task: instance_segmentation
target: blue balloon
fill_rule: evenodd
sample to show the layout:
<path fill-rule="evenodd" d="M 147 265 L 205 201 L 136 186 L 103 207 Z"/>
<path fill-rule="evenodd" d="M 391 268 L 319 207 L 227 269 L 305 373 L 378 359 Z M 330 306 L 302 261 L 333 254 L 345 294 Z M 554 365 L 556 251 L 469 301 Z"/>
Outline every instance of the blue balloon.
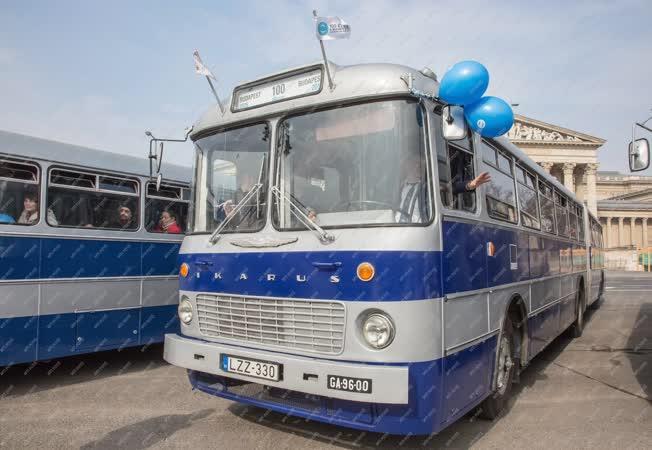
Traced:
<path fill-rule="evenodd" d="M 445 74 L 440 84 L 439 91 L 439 98 L 450 104 L 466 106 L 479 100 L 485 92 L 489 83 L 489 74 L 486 68 L 481 64 L 475 61 L 462 61 L 452 66 Z"/>
<path fill-rule="evenodd" d="M 486 96 L 474 103 L 465 107 L 464 110 L 465 116 L 472 129 L 485 137 L 495 137 L 507 133 L 512 126 L 514 121 L 514 115 L 511 106 L 503 100 L 499 98 L 491 96 Z"/>

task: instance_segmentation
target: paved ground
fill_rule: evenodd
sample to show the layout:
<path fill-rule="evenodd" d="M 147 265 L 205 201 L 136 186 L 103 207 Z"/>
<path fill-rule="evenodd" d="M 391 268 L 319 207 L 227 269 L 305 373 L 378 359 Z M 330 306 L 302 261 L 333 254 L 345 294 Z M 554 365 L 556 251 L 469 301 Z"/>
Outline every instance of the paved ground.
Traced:
<path fill-rule="evenodd" d="M 533 362 L 523 375 L 510 409 L 501 419 L 491 422 L 475 420 L 471 414 L 435 437 L 409 439 L 370 434 L 280 416 L 190 391 L 184 372 L 161 361 L 162 347 L 113 352 L 5 370 L 0 377 L 0 448 L 103 448 L 119 446 L 127 448 L 233 448 L 280 449 L 341 447 L 348 448 L 468 448 L 652 448 L 652 274 L 609 273 L 605 300 L 597 311 L 590 314 L 584 336 L 576 340 L 560 337 Z"/>

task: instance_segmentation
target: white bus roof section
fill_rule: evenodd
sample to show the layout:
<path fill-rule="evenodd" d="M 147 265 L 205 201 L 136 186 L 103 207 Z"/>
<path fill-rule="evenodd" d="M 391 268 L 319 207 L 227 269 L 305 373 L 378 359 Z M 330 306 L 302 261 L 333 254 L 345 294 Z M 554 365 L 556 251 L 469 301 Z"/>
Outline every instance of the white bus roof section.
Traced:
<path fill-rule="evenodd" d="M 381 97 L 395 95 L 408 94 L 409 90 L 406 84 L 401 78 L 404 74 L 411 74 L 413 78 L 413 88 L 431 95 L 437 95 L 439 86 L 437 82 L 425 76 L 415 69 L 405 66 L 393 64 L 363 64 L 348 66 L 338 66 L 330 61 L 329 65 L 335 86 L 333 90 L 329 88 L 327 76 L 324 69 L 322 76 L 322 90 L 316 94 L 266 105 L 234 113 L 231 109 L 231 98 L 224 104 L 225 110 L 224 116 L 217 105 L 209 109 L 195 124 L 191 136 L 194 138 L 209 130 L 251 121 L 269 116 L 278 115 L 294 110 L 365 98 Z M 240 86 L 276 78 L 282 78 L 283 74 L 319 66 L 323 68 L 323 62 L 311 64 L 274 73 L 253 81 L 241 83 Z"/>
<path fill-rule="evenodd" d="M 21 134 L 0 130 L 0 153 L 9 156 L 13 155 L 64 164 L 141 176 L 149 176 L 149 162 L 147 158 L 141 158 L 49 140 Z M 178 182 L 189 183 L 191 178 L 191 168 L 172 164 L 163 163 L 162 172 L 164 179 Z M 144 146 L 142 155 L 146 154 L 147 148 Z"/>

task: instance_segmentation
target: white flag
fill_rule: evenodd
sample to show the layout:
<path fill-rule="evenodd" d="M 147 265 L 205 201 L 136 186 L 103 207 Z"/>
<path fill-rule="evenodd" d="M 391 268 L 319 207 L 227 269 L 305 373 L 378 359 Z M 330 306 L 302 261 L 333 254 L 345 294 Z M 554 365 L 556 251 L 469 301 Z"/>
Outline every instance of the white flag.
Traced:
<path fill-rule="evenodd" d="M 345 22 L 337 16 L 330 17 L 315 17 L 316 27 L 316 35 L 318 39 L 323 41 L 326 40 L 345 39 L 350 37 L 351 27 Z"/>
<path fill-rule="evenodd" d="M 196 73 L 216 80 L 216 78 L 213 74 L 203 63 L 201 59 L 197 50 L 193 51 L 193 56 L 195 67 Z"/>

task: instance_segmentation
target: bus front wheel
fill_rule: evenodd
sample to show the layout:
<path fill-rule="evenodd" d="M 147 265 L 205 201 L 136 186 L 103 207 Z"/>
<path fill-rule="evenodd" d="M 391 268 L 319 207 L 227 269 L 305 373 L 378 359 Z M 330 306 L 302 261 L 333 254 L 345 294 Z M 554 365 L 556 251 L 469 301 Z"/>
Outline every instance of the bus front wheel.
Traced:
<path fill-rule="evenodd" d="M 510 394 L 517 363 L 517 361 L 514 357 L 514 327 L 508 315 L 504 322 L 497 349 L 498 354 L 497 358 L 495 375 L 495 391 L 480 405 L 480 415 L 486 419 L 495 419 L 501 413 L 508 401 Z"/>

